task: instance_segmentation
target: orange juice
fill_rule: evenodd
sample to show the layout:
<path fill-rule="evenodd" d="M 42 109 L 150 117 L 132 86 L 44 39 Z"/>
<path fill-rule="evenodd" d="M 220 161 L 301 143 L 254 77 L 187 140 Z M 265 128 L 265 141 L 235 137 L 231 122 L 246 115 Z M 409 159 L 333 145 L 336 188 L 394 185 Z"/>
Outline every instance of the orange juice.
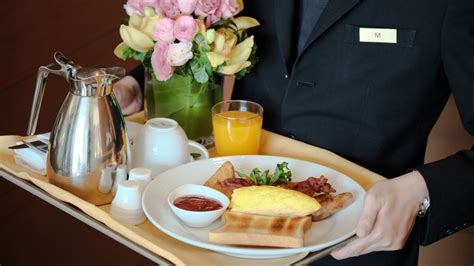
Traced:
<path fill-rule="evenodd" d="M 217 152 L 220 155 L 233 155 L 254 154 L 258 154 L 263 117 L 255 113 L 243 111 L 228 111 L 218 114 L 214 114 L 212 118 L 214 134 L 214 138 Z"/>

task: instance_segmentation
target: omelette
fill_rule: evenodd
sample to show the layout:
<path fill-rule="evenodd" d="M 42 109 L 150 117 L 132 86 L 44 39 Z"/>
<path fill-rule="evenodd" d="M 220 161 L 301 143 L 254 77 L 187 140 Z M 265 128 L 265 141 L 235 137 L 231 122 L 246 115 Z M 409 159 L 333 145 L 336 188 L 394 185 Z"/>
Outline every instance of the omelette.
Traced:
<path fill-rule="evenodd" d="M 232 211 L 250 214 L 277 216 L 296 216 L 301 217 L 312 214 L 322 207 L 316 199 L 298 191 L 275 186 L 246 186 L 234 190 L 232 196 L 230 206 Z"/>

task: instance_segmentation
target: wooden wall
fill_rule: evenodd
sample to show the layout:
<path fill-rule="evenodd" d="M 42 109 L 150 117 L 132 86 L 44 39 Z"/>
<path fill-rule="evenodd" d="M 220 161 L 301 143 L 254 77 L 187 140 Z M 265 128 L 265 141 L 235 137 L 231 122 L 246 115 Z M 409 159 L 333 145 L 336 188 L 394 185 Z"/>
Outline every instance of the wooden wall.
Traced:
<path fill-rule="evenodd" d="M 124 62 L 114 57 L 113 50 L 120 41 L 118 30 L 120 23 L 126 15 L 122 7 L 123 1 L 101 0 L 64 1 L 56 0 L 2 0 L 0 4 L 0 27 L 0 135 L 14 134 L 21 135 L 26 134 L 38 66 L 52 63 L 54 51 L 61 51 L 69 58 L 84 66 L 122 66 L 129 69 L 135 66 L 133 62 Z M 150 261 L 126 247 L 68 215 L 0 177 L 0 265 L 154 265 Z M 62 77 L 50 75 L 41 110 L 37 132 L 48 132 L 52 126 L 57 113 L 67 92 L 67 83 Z"/>
<path fill-rule="evenodd" d="M 0 135 L 15 134 L 26 134 L 38 66 L 52 63 L 54 51 L 62 51 L 67 57 L 84 66 L 94 66 L 103 67 L 119 65 L 129 69 L 134 66 L 134 62 L 124 62 L 114 56 L 113 50 L 120 41 L 118 30 L 119 26 L 126 15 L 122 7 L 122 1 L 102 0 L 65 1 L 53 0 L 45 1 L 8 0 L 0 2 L 0 26 L 1 24 L 0 50 L 2 61 L 0 65 Z M 38 132 L 49 131 L 53 124 L 57 113 L 67 92 L 67 82 L 59 76 L 50 75 L 41 111 L 38 127 Z"/>

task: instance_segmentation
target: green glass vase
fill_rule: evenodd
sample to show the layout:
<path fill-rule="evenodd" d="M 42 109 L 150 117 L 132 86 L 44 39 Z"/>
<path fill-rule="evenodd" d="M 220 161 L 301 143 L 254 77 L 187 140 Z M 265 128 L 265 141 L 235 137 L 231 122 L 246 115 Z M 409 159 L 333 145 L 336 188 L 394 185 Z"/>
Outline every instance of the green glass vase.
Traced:
<path fill-rule="evenodd" d="M 210 81 L 206 83 L 202 84 L 196 81 L 192 76 L 175 74 L 167 81 L 158 81 L 151 69 L 145 68 L 145 83 L 144 87 L 145 100 L 144 107 L 146 118 L 163 117 L 169 118 L 176 120 L 186 133 L 189 139 L 197 141 L 205 145 L 212 145 L 212 122 L 211 109 L 214 104 L 222 100 L 222 84 Z"/>

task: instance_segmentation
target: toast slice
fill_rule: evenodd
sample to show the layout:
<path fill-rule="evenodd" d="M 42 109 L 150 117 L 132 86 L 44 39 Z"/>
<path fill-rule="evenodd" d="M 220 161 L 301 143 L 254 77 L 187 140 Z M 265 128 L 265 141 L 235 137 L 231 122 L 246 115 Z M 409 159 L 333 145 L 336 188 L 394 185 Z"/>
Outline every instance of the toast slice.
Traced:
<path fill-rule="evenodd" d="M 205 183 L 204 185 L 217 190 L 223 193 L 230 199 L 233 192 L 233 190 L 229 188 L 225 188 L 219 185 L 218 183 L 223 181 L 228 178 L 233 178 L 235 177 L 235 173 L 234 166 L 228 161 L 226 161 Z"/>
<path fill-rule="evenodd" d="M 304 246 L 304 233 L 309 230 L 312 224 L 311 220 L 311 216 L 299 217 L 267 216 L 228 211 L 223 214 L 224 225 L 216 230 L 209 232 L 209 241 L 214 243 L 234 245 L 259 246 L 274 247 L 297 248 Z"/>

